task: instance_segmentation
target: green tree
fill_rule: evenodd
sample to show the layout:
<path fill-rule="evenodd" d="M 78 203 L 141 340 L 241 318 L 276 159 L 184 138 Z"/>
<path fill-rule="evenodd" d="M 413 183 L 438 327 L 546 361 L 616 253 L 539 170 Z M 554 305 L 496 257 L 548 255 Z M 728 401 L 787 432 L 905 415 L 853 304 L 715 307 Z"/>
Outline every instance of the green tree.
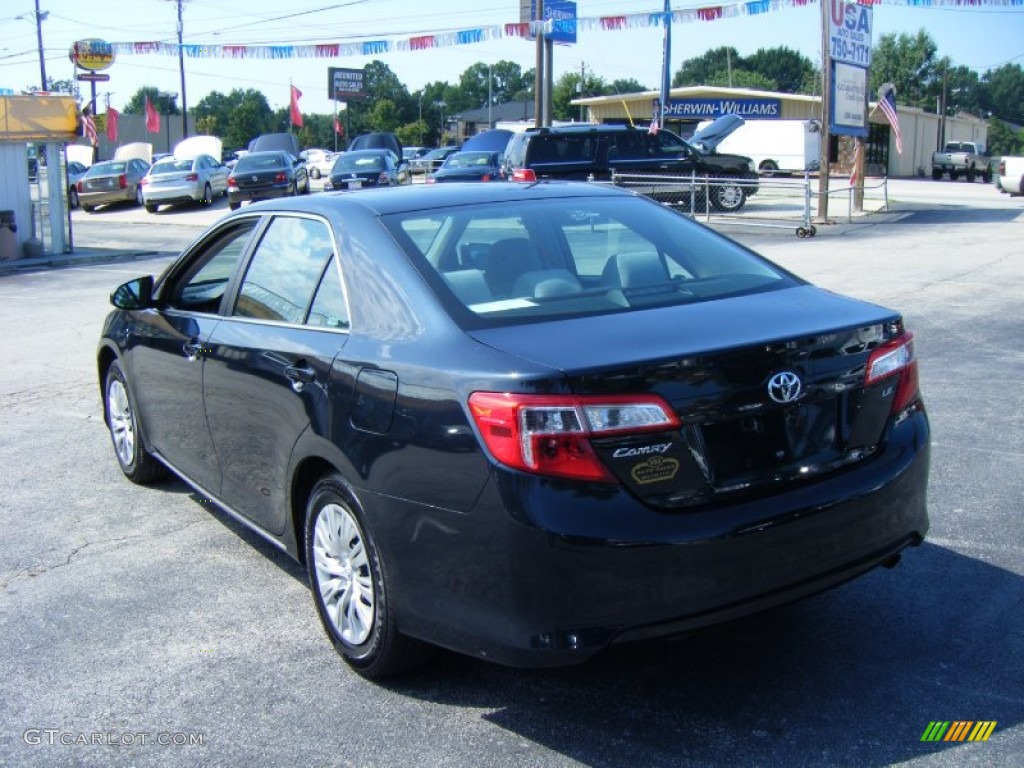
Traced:
<path fill-rule="evenodd" d="M 178 95 L 159 91 L 156 87 L 142 86 L 128 101 L 123 110 L 124 114 L 145 114 L 145 102 L 147 97 L 160 115 L 180 115 L 180 109 L 177 104 Z"/>
<path fill-rule="evenodd" d="M 226 95 L 215 91 L 210 93 L 199 102 L 191 111 L 199 130 L 221 138 L 226 149 L 246 148 L 250 140 L 263 133 L 279 130 L 287 130 L 287 125 L 282 129 L 277 127 L 279 123 L 263 94 L 255 89 L 234 89 Z"/>
<path fill-rule="evenodd" d="M 998 68 L 987 72 L 981 78 L 983 90 L 982 101 L 983 110 L 1004 120 L 1024 125 L 1024 68 L 1019 64 L 1005 64 Z"/>
<path fill-rule="evenodd" d="M 780 91 L 775 81 L 758 72 L 745 69 L 739 69 L 733 68 L 731 74 L 725 71 L 716 72 L 706 81 L 706 85 L 722 87 L 744 88 L 771 91 Z"/>
<path fill-rule="evenodd" d="M 872 60 L 870 75 L 869 97 L 876 93 L 879 86 L 889 81 L 895 86 L 898 103 L 934 109 L 936 97 L 941 94 L 942 67 L 946 62 L 936 59 L 937 45 L 923 28 L 914 36 L 893 33 L 882 35 L 872 51 Z"/>
<path fill-rule="evenodd" d="M 706 52 L 702 56 L 686 60 L 674 76 L 672 82 L 672 87 L 703 85 L 709 82 L 720 71 L 728 72 L 731 67 L 738 67 L 741 58 L 735 48 L 723 46 Z"/>
<path fill-rule="evenodd" d="M 580 72 L 569 72 L 565 73 L 554 82 L 552 94 L 553 118 L 559 120 L 585 119 L 581 114 L 580 108 L 572 105 L 571 101 L 577 98 L 596 95 L 604 95 L 607 91 L 607 87 L 603 79 L 589 72 L 586 73 L 581 85 Z"/>
<path fill-rule="evenodd" d="M 616 79 L 606 86 L 602 95 L 626 94 L 647 91 L 652 89 L 639 83 L 636 79 Z"/>
<path fill-rule="evenodd" d="M 775 83 L 770 89 L 786 93 L 809 93 L 806 89 L 808 82 L 813 83 L 813 77 L 816 71 L 812 61 L 796 51 L 784 46 L 767 49 L 761 48 L 751 56 L 743 58 L 739 64 L 733 62 L 734 74 L 733 83 L 738 87 L 762 87 L 739 83 L 735 75 L 737 70 L 744 70 L 761 76 L 764 82 Z M 757 82 L 756 78 L 749 82 Z"/>
<path fill-rule="evenodd" d="M 429 134 L 429 128 L 426 122 L 420 120 L 398 127 L 395 132 L 403 146 L 425 146 L 426 138 Z"/>
<path fill-rule="evenodd" d="M 391 99 L 383 98 L 377 100 L 367 115 L 367 128 L 372 131 L 394 132 L 402 123 L 397 105 Z"/>
<path fill-rule="evenodd" d="M 1024 130 L 1015 130 L 1000 119 L 994 118 L 989 121 L 988 140 L 988 149 L 993 156 L 1008 155 L 1017 155 L 1024 154 Z"/>

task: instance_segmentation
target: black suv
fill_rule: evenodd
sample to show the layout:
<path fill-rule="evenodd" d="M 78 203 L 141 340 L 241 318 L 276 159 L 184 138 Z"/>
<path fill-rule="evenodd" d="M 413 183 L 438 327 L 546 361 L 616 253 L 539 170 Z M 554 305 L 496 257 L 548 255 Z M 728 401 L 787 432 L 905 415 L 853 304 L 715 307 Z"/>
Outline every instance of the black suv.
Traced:
<path fill-rule="evenodd" d="M 735 212 L 742 208 L 748 196 L 756 193 L 758 186 L 756 171 L 751 158 L 726 154 L 703 155 L 677 135 L 665 130 L 654 131 L 622 125 L 586 125 L 536 128 L 516 134 L 511 139 L 505 153 L 505 171 L 511 178 L 517 170 L 530 169 L 538 179 L 563 179 L 607 181 L 624 173 L 627 178 L 615 178 L 620 183 L 665 203 L 704 210 L 703 177 L 714 179 L 736 179 L 736 183 L 712 184 L 710 204 L 713 210 Z M 692 198 L 693 187 L 685 177 L 701 177 L 696 184 L 697 198 Z M 664 181 L 650 177 L 667 177 Z"/>

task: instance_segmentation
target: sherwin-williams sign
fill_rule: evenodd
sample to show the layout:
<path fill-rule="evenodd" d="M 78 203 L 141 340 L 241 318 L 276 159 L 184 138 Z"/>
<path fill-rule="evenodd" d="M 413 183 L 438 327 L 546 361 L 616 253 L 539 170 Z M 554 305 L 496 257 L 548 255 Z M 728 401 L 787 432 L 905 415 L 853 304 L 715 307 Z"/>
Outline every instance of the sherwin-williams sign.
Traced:
<path fill-rule="evenodd" d="M 781 117 L 781 99 L 718 99 L 671 99 L 664 115 L 669 118 L 686 119 L 712 119 L 728 114 L 736 114 L 745 118 L 776 119 Z"/>
<path fill-rule="evenodd" d="M 96 71 L 107 69 L 114 63 L 115 57 L 111 43 L 98 39 L 87 39 L 74 42 L 69 52 L 69 57 L 76 67 L 87 70 Z"/>

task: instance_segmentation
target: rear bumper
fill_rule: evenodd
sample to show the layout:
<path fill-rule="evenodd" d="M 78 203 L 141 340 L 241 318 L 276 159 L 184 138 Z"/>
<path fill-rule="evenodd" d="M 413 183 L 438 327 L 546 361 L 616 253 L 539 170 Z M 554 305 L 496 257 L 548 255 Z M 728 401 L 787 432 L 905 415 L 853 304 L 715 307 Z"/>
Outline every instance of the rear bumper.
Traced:
<path fill-rule="evenodd" d="M 235 189 L 229 188 L 228 193 L 228 198 L 230 203 L 239 203 L 245 201 L 254 201 L 280 198 L 289 196 L 291 185 L 284 185 L 264 188 L 253 190 Z"/>
<path fill-rule="evenodd" d="M 927 418 L 922 410 L 895 430 L 884 453 L 863 465 L 786 492 L 696 512 L 653 512 L 622 490 L 555 483 L 496 469 L 473 513 L 438 521 L 437 510 L 420 514 L 415 536 L 388 536 L 386 557 L 397 564 L 394 604 L 402 631 L 465 653 L 514 666 L 547 667 L 580 662 L 613 643 L 672 634 L 719 623 L 795 600 L 845 582 L 884 562 L 909 545 L 920 543 L 928 530 L 926 491 L 929 459 Z"/>

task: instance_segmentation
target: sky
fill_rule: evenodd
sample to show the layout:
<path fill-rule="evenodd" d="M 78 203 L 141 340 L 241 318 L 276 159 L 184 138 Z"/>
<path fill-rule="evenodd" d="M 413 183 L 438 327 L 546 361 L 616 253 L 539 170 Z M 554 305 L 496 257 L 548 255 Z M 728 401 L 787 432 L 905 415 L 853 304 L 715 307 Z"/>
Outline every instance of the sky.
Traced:
<path fill-rule="evenodd" d="M 203 45 L 302 45 L 390 40 L 519 22 L 519 0 L 345 0 L 182 0 L 184 43 Z M 535 67 L 535 45 L 518 37 L 504 37 L 473 44 L 367 56 L 268 60 L 185 57 L 186 97 L 190 107 L 212 91 L 226 93 L 235 88 L 261 90 L 273 109 L 288 105 L 290 83 L 301 90 L 300 110 L 305 113 L 332 113 L 333 105 L 327 94 L 327 67 L 361 68 L 374 59 L 383 61 L 412 92 L 435 80 L 456 83 L 462 72 L 477 62 L 515 61 L 525 70 Z M 874 10 L 873 33 L 875 43 L 882 34 L 929 32 L 941 55 L 981 73 L 1007 63 L 1024 64 L 1024 7 L 1019 0 L 980 0 L 986 6 L 970 8 L 910 7 L 887 3 L 908 0 L 883 0 Z M 97 38 L 111 42 L 176 41 L 177 0 L 38 0 L 40 11 L 48 14 L 41 24 L 47 77 L 70 80 L 74 73 L 67 53 L 76 39 Z M 821 55 L 821 12 L 816 0 L 804 7 L 792 7 L 792 0 L 779 0 L 782 8 L 764 14 L 672 25 L 671 73 L 684 61 L 726 44 L 746 56 L 761 48 L 788 46 L 818 63 Z M 583 68 L 607 81 L 631 78 L 654 90 L 661 81 L 663 32 L 660 26 L 634 29 L 580 31 L 577 44 L 554 47 L 554 77 Z M 41 81 L 35 18 L 35 0 L 0 0 L 0 87 L 20 91 Z M 181 89 L 177 56 L 121 54 L 108 70 L 110 82 L 97 84 L 101 112 L 104 101 L 119 110 L 143 85 L 178 94 Z M 577 16 L 587 18 L 658 12 L 663 0 L 577 0 Z M 683 0 L 670 3 L 673 10 L 704 8 L 735 0 Z"/>

